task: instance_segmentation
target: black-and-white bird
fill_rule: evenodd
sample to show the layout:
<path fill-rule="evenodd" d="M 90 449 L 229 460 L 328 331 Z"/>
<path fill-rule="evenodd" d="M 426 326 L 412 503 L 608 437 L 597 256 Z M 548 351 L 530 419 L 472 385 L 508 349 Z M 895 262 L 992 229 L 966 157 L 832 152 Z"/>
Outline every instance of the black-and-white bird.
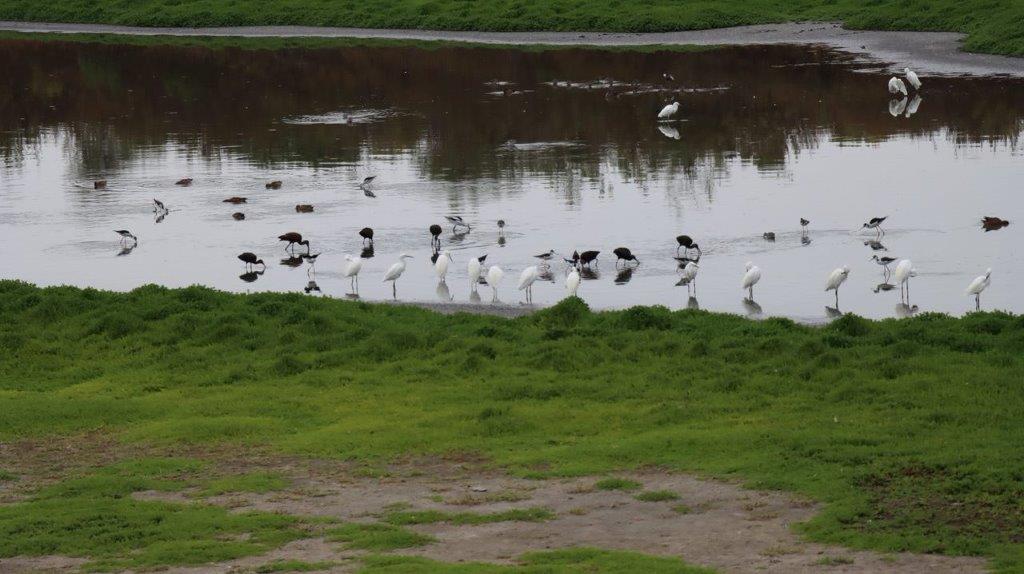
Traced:
<path fill-rule="evenodd" d="M 376 177 L 377 176 L 367 176 L 358 187 L 364 192 L 365 197 L 375 198 L 376 196 L 371 189 L 371 186 Z"/>
<path fill-rule="evenodd" d="M 453 233 L 457 227 L 464 227 L 467 229 L 471 228 L 464 220 L 462 216 L 458 216 L 446 215 L 445 219 L 453 225 Z"/>
<path fill-rule="evenodd" d="M 499 219 L 497 222 L 497 226 L 499 230 L 499 235 L 503 235 L 506 223 L 503 219 Z"/>
<path fill-rule="evenodd" d="M 638 259 L 632 253 L 630 249 L 625 247 L 618 247 L 612 251 L 617 256 L 616 265 L 618 265 L 619 261 L 631 262 L 640 263 Z"/>
<path fill-rule="evenodd" d="M 164 203 L 157 199 L 153 199 L 154 207 L 153 211 L 156 213 L 166 212 L 168 211 Z"/>
<path fill-rule="evenodd" d="M 810 221 L 804 218 L 800 218 L 800 224 L 802 228 L 806 228 L 809 225 Z"/>
<path fill-rule="evenodd" d="M 877 255 L 873 255 L 871 259 L 884 268 L 888 273 L 888 267 L 890 265 L 898 260 L 898 258 L 888 256 L 880 257 Z"/>
<path fill-rule="evenodd" d="M 670 73 L 666 72 L 662 74 L 662 76 L 664 80 L 674 82 L 675 80 L 675 76 Z"/>
<path fill-rule="evenodd" d="M 549 261 L 555 257 L 555 252 L 553 249 L 545 253 L 534 255 L 534 259 L 535 258 L 545 261 Z"/>
<path fill-rule="evenodd" d="M 694 242 L 690 236 L 686 235 L 680 235 L 676 237 L 678 246 L 677 247 L 677 258 L 678 258 L 680 249 L 684 250 L 683 254 L 683 258 L 687 260 L 699 261 L 702 254 L 701 250 L 698 244 Z M 697 254 L 695 258 L 690 257 L 689 251 L 696 250 Z"/>
<path fill-rule="evenodd" d="M 867 222 L 862 225 L 862 229 L 875 229 L 880 235 L 884 235 L 884 231 L 881 227 L 881 224 L 886 220 L 888 216 L 882 217 L 876 217 L 872 218 Z"/>
<path fill-rule="evenodd" d="M 134 235 L 128 230 L 120 230 L 113 230 L 121 236 L 121 243 L 126 243 L 129 238 L 133 240 L 134 243 L 138 243 L 138 238 Z"/>
<path fill-rule="evenodd" d="M 432 237 L 431 244 L 434 249 L 439 249 L 441 244 L 440 240 L 440 236 L 443 230 L 439 224 L 433 224 L 429 226 L 429 231 Z"/>

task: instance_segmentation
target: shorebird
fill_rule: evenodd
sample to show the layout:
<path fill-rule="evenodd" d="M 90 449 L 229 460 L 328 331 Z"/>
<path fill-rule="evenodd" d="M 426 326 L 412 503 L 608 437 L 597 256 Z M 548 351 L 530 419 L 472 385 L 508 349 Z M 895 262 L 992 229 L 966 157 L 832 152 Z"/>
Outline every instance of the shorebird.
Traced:
<path fill-rule="evenodd" d="M 344 270 L 344 277 L 350 278 L 350 285 L 354 293 L 358 291 L 358 276 L 363 264 L 363 259 L 360 257 L 354 257 L 346 254 L 345 258 L 348 262 Z"/>
<path fill-rule="evenodd" d="M 629 248 L 623 247 L 619 247 L 613 250 L 613 254 L 615 254 L 617 258 L 616 262 L 616 266 L 618 266 L 619 261 L 634 262 L 639 265 L 640 261 L 634 256 Z"/>
<path fill-rule="evenodd" d="M 193 179 L 191 178 L 184 178 L 175 182 L 175 185 L 182 186 L 189 186 L 193 183 Z"/>
<path fill-rule="evenodd" d="M 886 220 L 888 216 L 882 217 L 873 217 L 867 222 L 862 225 L 862 229 L 876 229 L 876 232 L 880 235 L 884 235 L 885 231 L 881 228 L 881 224 Z"/>
<path fill-rule="evenodd" d="M 431 245 L 436 250 L 440 249 L 441 242 L 439 238 L 443 230 L 439 224 L 433 224 L 429 226 L 429 231 L 432 236 Z"/>
<path fill-rule="evenodd" d="M 132 239 L 134 243 L 138 243 L 138 240 L 136 236 L 132 234 L 129 230 L 125 230 L 113 230 L 121 236 L 121 244 L 126 243 L 128 238 Z"/>
<path fill-rule="evenodd" d="M 680 107 L 678 101 L 673 101 L 672 103 L 663 107 L 658 114 L 657 117 L 660 121 L 669 121 L 678 111 Z"/>
<path fill-rule="evenodd" d="M 244 252 L 238 255 L 238 259 L 242 261 L 246 264 L 246 269 L 249 270 L 256 265 L 261 265 L 265 269 L 266 267 L 262 259 L 259 259 L 254 253 L 250 252 Z"/>
<path fill-rule="evenodd" d="M 980 294 L 990 285 L 992 269 L 990 268 L 986 270 L 985 274 L 974 279 L 969 285 L 966 291 L 966 295 L 974 295 L 976 299 L 976 310 L 980 310 Z"/>
<path fill-rule="evenodd" d="M 363 239 L 364 246 L 368 240 L 371 246 L 373 245 L 374 231 L 371 227 L 363 227 L 358 233 Z"/>
<path fill-rule="evenodd" d="M 498 299 L 498 287 L 504 275 L 504 273 L 502 269 L 496 265 L 490 267 L 485 278 L 488 284 L 492 289 L 493 293 L 493 300 L 495 303 Z"/>
<path fill-rule="evenodd" d="M 888 256 L 880 257 L 877 255 L 873 255 L 871 259 L 879 265 L 883 267 L 885 277 L 888 276 L 890 272 L 889 265 L 897 261 L 897 258 L 892 257 Z"/>
<path fill-rule="evenodd" d="M 742 278 L 741 284 L 741 288 L 749 290 L 749 300 L 753 301 L 753 286 L 759 282 L 761 278 L 761 270 L 751 262 L 746 262 L 746 271 Z"/>
<path fill-rule="evenodd" d="M 364 179 L 360 185 L 359 183 L 359 187 L 363 192 L 366 197 L 374 198 L 377 196 L 371 191 L 371 186 L 376 177 L 377 176 L 369 176 Z"/>
<path fill-rule="evenodd" d="M 580 253 L 578 261 L 580 267 L 589 267 L 591 263 L 596 261 L 600 251 L 591 250 Z"/>
<path fill-rule="evenodd" d="M 695 279 L 699 270 L 699 265 L 691 261 L 684 266 L 682 276 L 676 285 L 687 285 L 689 294 L 691 285 L 695 294 Z"/>
<path fill-rule="evenodd" d="M 153 211 L 157 213 L 166 212 L 168 211 L 164 203 L 157 199 L 153 199 L 154 207 Z"/>
<path fill-rule="evenodd" d="M 535 255 L 532 257 L 545 261 L 549 261 L 555 257 L 555 252 L 553 249 L 545 253 Z"/>
<path fill-rule="evenodd" d="M 675 77 L 670 73 L 666 72 L 662 74 L 663 79 L 665 80 L 675 82 Z"/>
<path fill-rule="evenodd" d="M 903 71 L 908 83 L 913 87 L 915 91 L 920 90 L 922 83 L 919 78 L 917 74 L 907 67 L 903 67 Z"/>
<path fill-rule="evenodd" d="M 802 228 L 806 228 L 809 225 L 810 221 L 804 218 L 800 218 L 800 224 Z"/>
<path fill-rule="evenodd" d="M 393 296 L 397 299 L 397 289 L 396 285 L 397 281 L 402 275 L 406 268 L 406 259 L 412 258 L 412 256 L 404 253 L 399 257 L 399 261 L 392 265 L 385 274 L 383 281 L 386 282 L 391 281 L 393 286 Z"/>
<path fill-rule="evenodd" d="M 285 241 L 289 244 L 284 248 L 288 250 L 293 247 L 294 244 L 304 245 L 308 254 L 310 250 L 310 245 L 308 240 L 304 240 L 301 234 L 296 232 L 289 232 L 279 236 L 279 241 Z"/>
<path fill-rule="evenodd" d="M 835 290 L 835 306 L 838 310 L 838 291 L 840 287 L 848 278 L 850 271 L 849 266 L 843 266 L 832 271 L 828 277 L 826 282 L 825 291 L 831 290 Z"/>
<path fill-rule="evenodd" d="M 462 216 L 457 216 L 445 215 L 445 219 L 453 225 L 453 234 L 457 227 L 461 226 L 466 228 L 467 230 L 472 228 L 463 220 Z"/>

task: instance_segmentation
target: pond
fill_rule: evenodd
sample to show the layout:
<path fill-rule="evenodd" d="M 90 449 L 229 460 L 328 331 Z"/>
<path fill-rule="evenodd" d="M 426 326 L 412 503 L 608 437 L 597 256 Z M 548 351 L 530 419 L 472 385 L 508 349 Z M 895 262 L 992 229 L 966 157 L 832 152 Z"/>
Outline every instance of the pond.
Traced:
<path fill-rule="evenodd" d="M 515 287 L 521 270 L 538 262 L 533 256 L 553 249 L 559 256 L 534 290 L 533 305 L 551 305 L 565 296 L 563 256 L 588 249 L 602 252 L 578 293 L 594 309 L 648 304 L 819 320 L 836 313 L 834 295 L 823 290 L 829 272 L 847 264 L 851 274 L 839 293 L 839 310 L 878 319 L 929 310 L 962 315 L 976 306 L 963 290 L 990 266 L 993 284 L 980 299 L 982 309 L 1024 310 L 1012 286 L 1024 280 L 1019 221 L 1024 205 L 1021 149 L 1024 81 L 1006 78 L 925 77 L 919 99 L 891 100 L 885 86 L 892 71 L 822 47 L 766 46 L 634 51 L 573 48 L 517 50 L 498 47 L 359 46 L 282 50 L 121 45 L 12 39 L 0 41 L 0 276 L 46 285 L 69 284 L 124 291 L 150 282 L 174 287 L 199 284 L 232 291 L 297 291 L 339 297 L 351 292 L 343 255 L 362 252 L 361 227 L 375 229 L 375 245 L 360 274 L 359 297 L 369 301 L 393 298 L 392 287 L 381 278 L 402 252 L 413 256 L 397 285 L 398 300 L 492 304 L 487 285 L 473 296 L 465 263 L 483 254 L 506 272 L 497 299 L 516 306 L 526 299 Z M 676 235 L 689 234 L 702 248 L 695 293 L 679 283 Z M 872 255 L 911 259 L 916 269 L 907 304 L 874 261 Z M 430 224 L 442 224 L 441 243 L 454 260 L 445 285 L 439 284 L 432 265 Z M 290 257 L 276 237 L 294 230 L 310 240 L 316 263 Z M 763 270 L 751 303 L 739 285 L 747 260 Z M 267 262 L 266 272 L 252 275 L 235 255 L 251 250 Z M 629 247 L 641 263 L 628 271 L 617 270 L 613 248 Z M 657 112 L 674 98 L 681 104 L 676 122 L 657 122 Z M 983 215 L 1008 219 L 1011 225 L 987 233 L 980 224 Z M 888 216 L 882 237 L 860 227 L 875 216 Z M 139 238 L 135 248 L 123 248 L 114 229 L 129 229 Z M 461 215 L 472 228 L 454 233 L 444 216 Z M 170 210 L 160 218 L 153 213 L 153 198 Z M 374 175 L 370 198 L 359 183 Z M 237 195 L 245 204 L 224 203 Z"/>

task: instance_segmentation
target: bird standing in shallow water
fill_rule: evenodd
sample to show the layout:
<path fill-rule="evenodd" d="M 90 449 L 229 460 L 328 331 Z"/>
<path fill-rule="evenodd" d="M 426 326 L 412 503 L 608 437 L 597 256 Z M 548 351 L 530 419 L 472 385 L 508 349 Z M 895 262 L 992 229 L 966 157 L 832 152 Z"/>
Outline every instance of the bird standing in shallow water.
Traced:
<path fill-rule="evenodd" d="M 481 271 L 482 271 L 482 262 L 481 258 L 470 258 L 467 264 L 467 271 L 471 286 L 471 292 L 476 290 L 479 283 Z M 486 255 L 482 257 L 485 259 Z"/>
<path fill-rule="evenodd" d="M 435 251 L 440 249 L 441 244 L 440 240 L 440 236 L 443 230 L 439 224 L 433 224 L 429 226 L 429 231 L 432 237 L 431 244 L 432 247 Z"/>
<path fill-rule="evenodd" d="M 286 252 L 296 244 L 305 246 L 307 254 L 310 252 L 310 244 L 308 240 L 304 240 L 301 234 L 294 232 L 289 232 L 279 236 L 279 241 L 284 241 L 288 242 L 285 248 Z"/>
<path fill-rule="evenodd" d="M 752 302 L 753 298 L 753 286 L 759 282 L 761 278 L 761 270 L 751 262 L 746 262 L 746 271 L 741 282 L 741 288 L 748 290 L 749 298 Z"/>
<path fill-rule="evenodd" d="M 695 280 L 699 270 L 699 267 L 697 263 L 691 261 L 685 264 L 681 278 L 677 283 L 677 285 L 686 285 L 690 294 L 691 286 L 694 294 L 695 294 Z"/>
<path fill-rule="evenodd" d="M 368 240 L 371 246 L 373 242 L 374 233 L 373 229 L 369 227 L 363 227 L 359 232 L 360 237 L 362 237 L 364 246 Z"/>
<path fill-rule="evenodd" d="M 862 229 L 876 229 L 876 233 L 880 236 L 885 234 L 884 230 L 881 228 L 881 224 L 886 220 L 888 216 L 882 217 L 876 217 L 872 218 L 867 222 L 862 225 Z"/>
<path fill-rule="evenodd" d="M 800 224 L 802 228 L 806 228 L 809 225 L 810 221 L 804 218 L 800 218 Z"/>
<path fill-rule="evenodd" d="M 902 80 L 894 76 L 888 81 L 888 90 L 890 94 L 895 94 L 899 93 L 905 96 L 908 94 L 906 86 Z"/>
<path fill-rule="evenodd" d="M 690 236 L 686 235 L 680 235 L 676 237 L 678 246 L 677 247 L 677 259 L 681 248 L 683 251 L 683 259 L 697 261 L 699 261 L 702 254 L 701 250 L 698 244 L 694 242 Z M 696 250 L 697 254 L 696 258 L 689 258 L 689 250 Z"/>
<path fill-rule="evenodd" d="M 358 276 L 363 264 L 363 259 L 359 257 L 354 257 L 346 254 L 345 258 L 348 263 L 345 268 L 343 273 L 345 278 L 350 278 L 350 286 L 353 292 L 358 292 Z"/>
<path fill-rule="evenodd" d="M 464 227 L 468 230 L 472 228 L 464 220 L 461 216 L 452 216 L 446 215 L 445 218 L 448 221 L 453 224 L 453 233 L 455 232 L 457 227 Z"/>
<path fill-rule="evenodd" d="M 884 276 L 887 278 L 891 272 L 888 266 L 898 260 L 896 258 L 887 256 L 881 257 L 873 255 L 871 259 L 881 266 L 883 267 Z"/>
<path fill-rule="evenodd" d="M 534 255 L 534 257 L 543 261 L 549 261 L 555 256 L 555 252 L 553 249 L 545 253 Z"/>
<path fill-rule="evenodd" d="M 254 253 L 250 252 L 243 252 L 237 256 L 239 260 L 242 260 L 245 264 L 247 270 L 251 270 L 252 267 L 256 265 L 261 265 L 265 269 L 266 267 L 262 259 L 259 259 Z"/>
<path fill-rule="evenodd" d="M 657 117 L 659 121 L 668 121 L 672 119 L 677 113 L 679 109 L 680 105 L 677 101 L 673 101 L 671 104 L 664 106 L 658 114 Z"/>
<path fill-rule="evenodd" d="M 835 290 L 835 306 L 838 310 L 838 292 L 840 287 L 848 278 L 850 270 L 848 266 L 843 266 L 843 267 L 835 269 L 828 277 L 826 282 L 825 291 L 831 290 Z"/>
<path fill-rule="evenodd" d="M 527 303 L 532 303 L 532 286 L 539 276 L 539 270 L 537 266 L 528 266 L 521 274 L 518 285 L 518 290 L 525 290 Z"/>
<path fill-rule="evenodd" d="M 447 250 L 439 252 L 438 257 L 434 264 L 436 274 L 441 282 L 446 282 L 446 275 L 448 271 L 449 265 L 453 260 L 451 254 Z"/>
<path fill-rule="evenodd" d="M 617 258 L 616 262 L 616 266 L 618 266 L 619 261 L 624 261 L 628 264 L 630 262 L 634 262 L 639 265 L 639 260 L 634 256 L 629 248 L 623 247 L 619 247 L 613 250 L 613 254 L 615 254 Z"/>
<path fill-rule="evenodd" d="M 969 285 L 966 291 L 966 295 L 974 295 L 976 299 L 976 310 L 980 310 L 980 294 L 990 285 L 992 269 L 990 268 L 986 270 L 985 274 L 974 279 Z"/>
<path fill-rule="evenodd" d="M 906 300 L 909 300 L 909 279 L 917 274 L 910 259 L 903 259 L 898 262 L 894 271 L 894 279 L 901 289 L 901 299 L 904 299 L 904 291 Z"/>
<path fill-rule="evenodd" d="M 127 242 L 127 239 L 132 239 L 134 243 L 138 244 L 138 238 L 129 231 L 127 230 L 115 230 L 115 233 L 120 234 L 121 238 L 120 242 L 123 244 Z"/>
<path fill-rule="evenodd" d="M 391 281 L 393 285 L 393 297 L 397 298 L 397 281 L 402 275 L 406 269 L 406 259 L 410 259 L 413 257 L 407 254 L 403 254 L 399 257 L 399 261 L 392 265 L 385 274 L 383 281 L 386 282 Z"/>
<path fill-rule="evenodd" d="M 600 252 L 601 251 L 591 250 L 580 253 L 578 261 L 578 267 L 590 267 L 591 263 L 595 262 Z"/>
<path fill-rule="evenodd" d="M 498 298 L 498 287 L 504 275 L 504 273 L 502 269 L 496 265 L 490 267 L 485 278 L 488 284 L 492 289 L 493 293 L 493 302 L 497 302 Z"/>
<path fill-rule="evenodd" d="M 369 176 L 364 179 L 360 185 L 359 183 L 359 188 L 364 192 L 365 197 L 375 198 L 376 196 L 371 189 L 371 186 L 376 177 L 377 176 Z"/>
<path fill-rule="evenodd" d="M 922 83 L 919 78 L 917 74 L 910 69 L 905 66 L 903 69 L 907 82 L 913 87 L 915 91 L 920 90 Z"/>

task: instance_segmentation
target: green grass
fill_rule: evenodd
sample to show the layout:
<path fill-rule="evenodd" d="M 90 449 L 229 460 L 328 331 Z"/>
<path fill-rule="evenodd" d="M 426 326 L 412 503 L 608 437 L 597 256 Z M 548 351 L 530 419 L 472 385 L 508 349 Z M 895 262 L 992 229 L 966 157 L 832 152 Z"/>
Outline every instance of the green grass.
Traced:
<path fill-rule="evenodd" d="M 640 483 L 632 480 L 610 477 L 597 481 L 594 486 L 599 490 L 620 490 L 627 491 L 636 490 L 642 487 Z"/>
<path fill-rule="evenodd" d="M 815 564 L 822 566 L 831 566 L 850 565 L 854 563 L 854 559 L 846 557 L 833 557 L 827 556 L 818 560 Z"/>
<path fill-rule="evenodd" d="M 658 502 L 679 500 L 680 496 L 676 492 L 665 490 L 659 490 L 655 491 L 645 491 L 635 496 L 636 500 L 647 502 Z"/>
<path fill-rule="evenodd" d="M 42 21 L 105 23 L 150 26 L 205 26 L 281 24 L 500 31 L 524 31 L 528 30 L 649 32 L 714 28 L 727 26 L 800 20 L 841 20 L 851 28 L 891 30 L 936 30 L 968 33 L 967 50 L 1024 55 L 1024 4 L 1016 0 L 735 0 L 521 0 L 516 2 L 441 0 L 253 0 L 227 3 L 221 0 L 133 0 L 64 0 L 60 2 L 39 2 L 35 0 L 0 0 L 0 19 Z"/>
<path fill-rule="evenodd" d="M 277 294 L 233 295 L 196 287 L 173 290 L 149 286 L 124 294 L 0 281 L 0 441 L 97 432 L 137 445 L 257 445 L 284 453 L 348 459 L 378 469 L 395 457 L 476 453 L 522 477 L 599 475 L 653 466 L 743 479 L 748 486 L 792 491 L 826 503 L 824 512 L 800 529 L 811 539 L 879 550 L 983 555 L 1006 573 L 1024 562 L 1024 424 L 1024 317 L 984 312 L 957 319 L 933 314 L 874 323 L 850 315 L 819 329 L 777 319 L 755 322 L 727 315 L 649 307 L 594 314 L 576 299 L 517 320 L 465 315 L 444 316 L 419 309 Z M 131 516 L 155 507 L 126 498 L 49 494 L 25 504 L 52 529 L 98 505 Z M 4 547 L 30 553 L 83 550 L 90 541 L 86 535 L 40 544 L 20 529 L 7 529 Z M 290 536 L 290 525 L 280 517 L 227 515 L 196 507 L 205 521 L 241 521 L 231 529 L 255 528 L 265 536 Z M 35 510 L 45 506 L 70 512 L 46 517 Z M 0 506 L 5 525 L 19 517 Z"/>
<path fill-rule="evenodd" d="M 256 574 L 269 574 L 281 572 L 308 572 L 328 570 L 337 564 L 333 562 L 308 562 L 297 560 L 277 560 L 260 566 L 255 569 Z"/>
<path fill-rule="evenodd" d="M 186 505 L 136 500 L 131 497 L 132 493 L 145 490 L 178 491 L 189 485 L 185 477 L 193 477 L 203 466 L 195 461 L 172 459 L 146 459 L 118 463 L 42 489 L 26 502 L 0 506 L 0 557 L 58 554 L 92 559 L 85 569 L 96 571 L 149 568 L 172 564 L 198 564 L 260 554 L 285 542 L 303 537 L 297 518 L 260 512 L 232 513 L 223 508 L 196 504 Z"/>
<path fill-rule="evenodd" d="M 246 474 L 221 477 L 208 481 L 204 488 L 199 492 L 199 496 L 214 496 L 227 493 L 238 492 L 265 493 L 283 489 L 287 487 L 288 481 L 278 473 L 270 472 L 255 472 Z"/>
<path fill-rule="evenodd" d="M 433 537 L 413 532 L 395 525 L 380 523 L 351 523 L 329 530 L 327 534 L 328 539 L 345 543 L 345 548 L 380 552 L 421 546 L 435 542 Z"/>
<path fill-rule="evenodd" d="M 0 470 L 0 482 L 4 482 L 17 480 L 18 476 L 8 471 Z"/>
<path fill-rule="evenodd" d="M 712 574 L 713 570 L 688 565 L 675 558 L 655 557 L 632 552 L 608 551 L 585 548 L 532 553 L 521 556 L 519 565 L 507 566 L 479 563 L 464 563 L 460 564 L 444 563 L 421 558 L 397 556 L 370 556 L 365 559 L 365 567 L 359 572 L 367 574 L 551 574 L 631 574 L 639 572 L 646 574 Z"/>
<path fill-rule="evenodd" d="M 473 513 L 469 512 L 449 513 L 433 510 L 392 512 L 384 517 L 385 522 L 395 525 L 412 525 L 444 522 L 456 525 L 475 525 L 509 521 L 532 522 L 540 522 L 550 520 L 555 517 L 553 512 L 546 508 L 535 507 L 523 509 L 512 509 L 491 513 Z"/>

